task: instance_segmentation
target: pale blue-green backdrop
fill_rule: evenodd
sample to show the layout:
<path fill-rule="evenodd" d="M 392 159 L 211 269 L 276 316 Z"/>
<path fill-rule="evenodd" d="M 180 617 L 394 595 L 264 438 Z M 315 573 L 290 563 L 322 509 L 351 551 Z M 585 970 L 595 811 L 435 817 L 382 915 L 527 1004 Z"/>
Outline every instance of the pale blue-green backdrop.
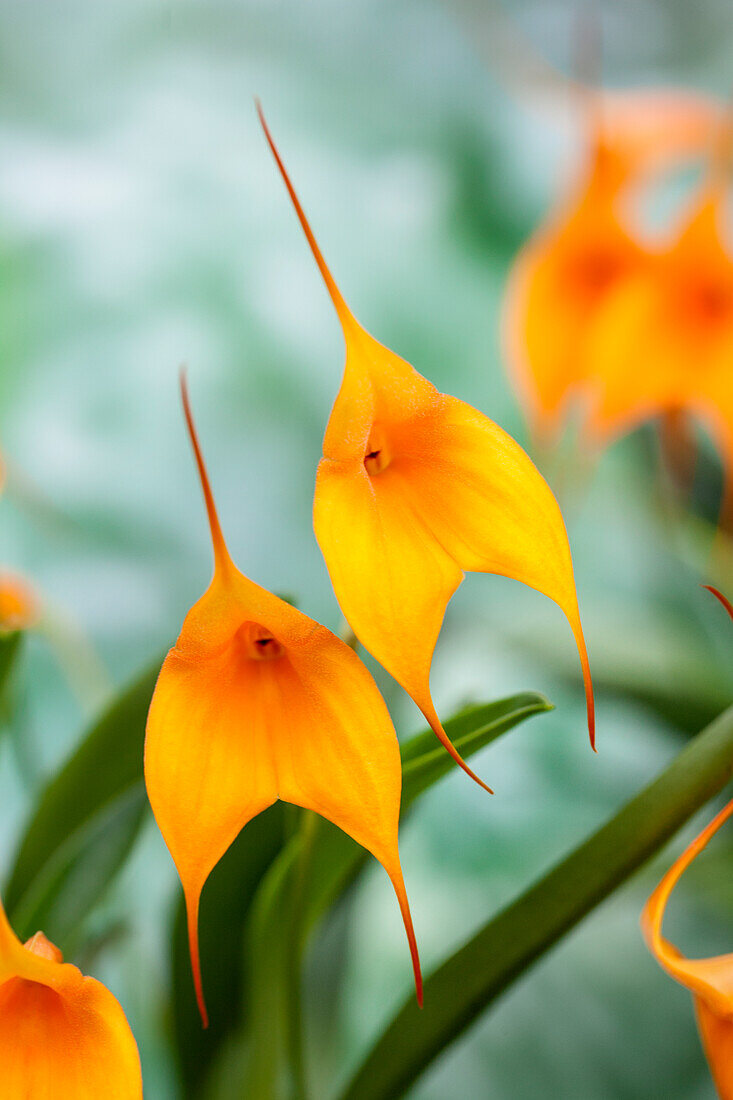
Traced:
<path fill-rule="evenodd" d="M 230 0 L 106 3 L 5 0 L 0 8 L 0 443 L 11 468 L 9 493 L 0 500 L 0 563 L 28 575 L 49 603 L 66 671 L 43 638 L 35 639 L 26 669 L 22 718 L 0 744 L 0 870 L 5 871 L 34 793 L 67 753 L 110 683 L 120 683 L 174 640 L 185 612 L 207 584 L 211 565 L 203 507 L 181 416 L 176 373 L 187 363 L 195 413 L 231 552 L 247 573 L 335 629 L 340 618 L 310 525 L 314 472 L 344 356 L 339 327 L 257 124 L 252 97 L 259 95 L 333 272 L 362 323 L 438 385 L 484 410 L 528 446 L 524 420 L 502 368 L 498 328 L 501 293 L 511 258 L 578 159 L 572 111 L 542 83 L 539 56 L 566 73 L 573 60 L 579 3 L 442 4 L 434 0 Z M 457 773 L 428 796 L 403 833 L 403 862 L 425 966 L 429 968 L 653 774 L 683 743 L 683 725 L 634 700 L 637 688 L 731 691 L 733 630 L 700 590 L 697 545 L 664 513 L 652 434 L 642 434 L 615 447 L 593 471 L 555 472 L 571 538 L 591 658 L 603 678 L 629 690 L 598 692 L 598 756 L 589 750 L 573 641 L 558 609 L 539 595 L 501 578 L 470 576 L 450 606 L 434 665 L 434 693 L 441 711 L 530 687 L 548 693 L 558 708 L 512 733 L 475 765 L 497 790 L 492 799 Z M 662 974 L 643 946 L 637 925 L 641 904 L 678 844 L 605 905 L 519 984 L 410 1093 L 421 1100 L 455 1097 L 706 1100 L 712 1096 L 686 993 Z M 347 1071 L 411 984 L 409 961 L 392 892 L 377 865 L 314 949 L 310 1044 L 319 1097 L 328 1095 L 334 1065 Z M 121 997 L 139 1040 L 150 1098 L 179 1097 L 161 1010 L 167 996 L 167 918 L 179 885 L 158 831 L 151 827 L 96 918 L 100 930 L 122 914 L 127 929 L 95 958 L 96 973 Z M 602 16 L 605 78 L 616 84 L 675 82 L 725 94 L 730 85 L 733 13 L 719 2 L 610 4 Z M 733 944 L 730 863 L 721 858 L 682 887 L 669 927 L 693 949 Z M 396 687 L 379 675 L 401 734 L 420 728 L 419 715 Z M 333 1004 L 332 956 L 345 959 L 346 980 Z"/>

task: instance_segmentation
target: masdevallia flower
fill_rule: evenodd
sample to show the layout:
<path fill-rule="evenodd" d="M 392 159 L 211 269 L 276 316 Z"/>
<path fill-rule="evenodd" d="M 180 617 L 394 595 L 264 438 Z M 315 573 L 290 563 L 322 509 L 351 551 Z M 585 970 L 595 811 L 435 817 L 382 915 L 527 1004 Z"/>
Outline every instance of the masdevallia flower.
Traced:
<path fill-rule="evenodd" d="M 314 528 L 340 607 L 356 636 L 412 697 L 445 747 L 468 774 L 485 786 L 463 761 L 444 732 L 431 697 L 429 682 L 432 657 L 448 601 L 468 571 L 489 572 L 515 578 L 551 597 L 566 614 L 576 640 L 584 674 L 590 736 L 594 741 L 593 693 L 566 532 L 558 504 L 544 479 L 518 444 L 490 419 L 458 399 L 441 393 L 414 368 L 367 333 L 350 312 L 327 267 L 260 111 L 265 133 L 340 320 L 346 342 L 346 362 L 342 384 L 327 427 L 315 486 Z"/>
<path fill-rule="evenodd" d="M 153 812 L 179 873 L 186 900 L 192 969 L 202 1020 L 207 1023 L 198 950 L 198 908 L 205 879 L 248 821 L 278 799 L 315 811 L 332 822 L 375 856 L 385 869 L 396 892 L 411 951 L 418 1002 L 422 1000 L 420 963 L 397 849 L 402 774 L 398 741 L 387 708 L 368 670 L 351 648 L 314 620 L 245 577 L 232 562 L 222 534 L 182 378 L 184 409 L 204 493 L 214 551 L 214 576 L 207 591 L 188 613 L 177 641 L 163 664 L 149 711 L 145 747 L 145 780 Z"/>
<path fill-rule="evenodd" d="M 672 890 L 684 871 L 733 812 L 733 799 L 686 849 L 667 872 L 647 902 L 642 915 L 642 928 L 647 944 L 661 966 L 676 980 L 690 990 L 693 996 L 699 1031 L 709 1066 L 721 1100 L 733 1100 L 733 954 L 697 959 L 688 959 L 662 935 L 662 925 L 665 909 Z"/>
<path fill-rule="evenodd" d="M 521 249 L 510 274 L 504 307 L 503 334 L 507 361 L 536 435 L 550 438 L 565 417 L 570 396 L 577 396 L 587 373 L 586 346 L 588 323 L 603 296 L 622 275 L 644 264 L 644 251 L 624 221 L 619 207 L 621 190 L 627 179 L 626 160 L 599 135 L 593 143 L 587 173 L 575 191 Z"/>
<path fill-rule="evenodd" d="M 671 245 L 650 259 L 645 269 L 622 278 L 602 303 L 592 324 L 588 343 L 589 375 L 594 389 L 587 428 L 589 436 L 601 441 L 632 428 L 645 419 L 672 411 L 687 410 L 707 422 L 723 460 L 729 478 L 733 467 L 733 386 L 730 368 L 733 355 L 733 261 L 724 237 L 726 189 L 716 177 L 704 184 Z"/>
<path fill-rule="evenodd" d="M 580 179 L 520 251 L 510 274 L 504 308 L 504 337 L 507 361 L 536 433 L 551 438 L 566 414 L 570 397 L 583 398 L 590 373 L 588 344 L 591 321 L 607 295 L 627 277 L 646 271 L 648 254 L 627 208 L 630 195 L 651 173 L 674 161 L 708 150 L 721 114 L 718 102 L 691 93 L 660 90 L 607 94 L 586 93 L 587 117 L 590 131 L 589 150 Z"/>
<path fill-rule="evenodd" d="M 61 952 L 39 931 L 24 946 L 13 932 L 0 903 L 0 1094 L 4 1100 L 131 1100 L 142 1100 L 142 1076 L 137 1046 L 121 1006 L 109 990 L 97 980 L 83 975 L 75 965 L 64 963 Z"/>

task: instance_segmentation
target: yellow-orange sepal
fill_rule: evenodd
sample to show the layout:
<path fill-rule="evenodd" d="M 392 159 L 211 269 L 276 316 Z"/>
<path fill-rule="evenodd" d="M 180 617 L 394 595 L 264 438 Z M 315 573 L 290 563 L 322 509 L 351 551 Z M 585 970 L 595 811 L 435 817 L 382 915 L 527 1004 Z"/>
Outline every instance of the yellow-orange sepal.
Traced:
<path fill-rule="evenodd" d="M 161 669 L 148 717 L 145 750 L 145 779 L 153 812 L 179 872 L 186 899 L 193 974 L 202 1020 L 207 1023 L 198 952 L 198 906 L 207 876 L 248 821 L 278 798 L 317 812 L 345 831 L 382 863 L 396 891 L 411 950 L 418 1001 L 422 999 L 420 965 L 399 858 L 398 829 L 401 788 L 401 762 L 396 734 L 386 707 L 369 672 L 353 651 L 324 627 L 246 578 L 233 564 L 223 540 L 183 384 L 184 405 L 207 504 L 215 554 L 215 572 L 210 587 L 187 615 L 178 639 Z"/>
<path fill-rule="evenodd" d="M 733 1100 L 733 953 L 704 959 L 688 959 L 662 935 L 662 923 L 669 896 L 684 871 L 733 812 L 733 800 L 726 806 L 686 849 L 667 872 L 647 902 L 642 914 L 642 928 L 647 944 L 661 966 L 676 980 L 690 990 L 693 995 L 700 1034 L 711 1071 L 721 1100 Z"/>
<path fill-rule="evenodd" d="M 39 932 L 24 947 L 14 934 L 0 904 L 0 1096 L 8 1100 L 142 1100 L 142 1076 L 137 1046 L 122 1008 L 112 994 L 96 979 L 83 976 L 76 966 L 63 963 L 61 953 Z"/>
<path fill-rule="evenodd" d="M 429 684 L 430 665 L 447 603 L 468 570 L 496 573 L 520 580 L 556 600 L 569 619 L 579 650 L 584 674 L 590 736 L 594 742 L 593 694 L 565 527 L 553 493 L 522 449 L 498 426 L 467 404 L 441 393 L 414 368 L 367 333 L 351 314 L 327 267 L 260 111 L 265 133 L 342 324 L 346 345 L 346 362 L 342 384 L 326 430 L 314 501 L 314 528 L 340 607 L 357 637 L 415 700 L 440 740 L 469 775 L 485 787 L 452 747 L 433 706 Z"/>

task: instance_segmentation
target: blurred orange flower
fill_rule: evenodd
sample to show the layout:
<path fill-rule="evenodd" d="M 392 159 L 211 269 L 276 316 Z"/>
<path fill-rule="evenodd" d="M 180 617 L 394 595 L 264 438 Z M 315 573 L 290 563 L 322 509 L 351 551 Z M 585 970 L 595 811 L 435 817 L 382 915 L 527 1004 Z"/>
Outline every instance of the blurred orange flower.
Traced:
<path fill-rule="evenodd" d="M 431 662 L 447 603 L 468 571 L 487 572 L 513 577 L 551 597 L 562 608 L 573 630 L 584 673 L 590 737 L 594 741 L 593 693 L 567 537 L 561 513 L 552 492 L 523 450 L 497 425 L 464 402 L 439 392 L 409 364 L 370 336 L 353 317 L 328 270 L 260 111 L 264 130 L 340 320 L 347 345 L 343 381 L 326 430 L 315 490 L 314 527 L 339 604 L 355 635 L 414 699 L 443 745 L 470 776 L 485 787 L 452 746 L 434 709 L 429 684 Z"/>
<path fill-rule="evenodd" d="M 324 627 L 245 577 L 232 562 L 223 538 L 182 379 L 184 407 L 204 493 L 214 549 L 215 567 L 212 584 L 187 615 L 178 639 L 164 662 L 150 707 L 145 744 L 145 779 L 153 812 L 179 872 L 187 904 L 190 949 L 197 996 L 204 1026 L 207 1021 L 201 978 L 197 932 L 200 893 L 209 874 L 247 822 L 278 799 L 315 811 L 330 820 L 374 855 L 384 867 L 396 891 L 411 951 L 418 1002 L 422 1000 L 420 965 L 398 852 L 398 825 L 401 791 L 401 760 L 394 727 L 374 681 L 354 651 Z"/>
<path fill-rule="evenodd" d="M 733 812 L 733 799 L 699 835 L 671 867 L 647 902 L 642 915 L 642 928 L 647 944 L 659 963 L 672 977 L 690 990 L 693 995 L 699 1030 L 706 1055 L 721 1100 L 733 1100 L 733 953 L 704 959 L 688 959 L 662 935 L 662 925 L 665 909 L 672 890 L 684 871 Z"/>
<path fill-rule="evenodd" d="M 0 1092 L 4 1100 L 101 1100 L 143 1100 L 140 1060 L 135 1041 L 120 1004 L 99 980 L 83 976 L 77 967 L 63 963 L 62 953 L 39 931 L 24 946 L 15 935 L 0 904 Z"/>
<path fill-rule="evenodd" d="M 7 572 L 0 572 L 0 634 L 27 629 L 35 625 L 40 617 L 40 606 L 36 595 L 28 583 L 17 575 Z"/>
<path fill-rule="evenodd" d="M 520 252 L 510 274 L 504 308 L 504 339 L 508 363 L 537 435 L 550 439 L 557 432 L 571 396 L 583 396 L 587 377 L 593 374 L 588 352 L 589 326 L 602 302 L 625 278 L 644 273 L 650 256 L 623 206 L 631 188 L 666 163 L 708 150 L 720 118 L 720 104 L 692 93 L 662 90 L 598 95 L 588 92 L 590 137 L 588 161 L 578 182 Z"/>
<path fill-rule="evenodd" d="M 723 237 L 726 194 L 720 183 L 714 179 L 704 186 L 673 243 L 664 251 L 650 258 L 646 268 L 626 277 L 610 290 L 592 322 L 588 343 L 588 371 L 594 387 L 588 422 L 588 434 L 601 441 L 631 428 L 644 419 L 670 411 L 688 410 L 708 422 L 729 475 L 733 465 L 733 262 Z"/>

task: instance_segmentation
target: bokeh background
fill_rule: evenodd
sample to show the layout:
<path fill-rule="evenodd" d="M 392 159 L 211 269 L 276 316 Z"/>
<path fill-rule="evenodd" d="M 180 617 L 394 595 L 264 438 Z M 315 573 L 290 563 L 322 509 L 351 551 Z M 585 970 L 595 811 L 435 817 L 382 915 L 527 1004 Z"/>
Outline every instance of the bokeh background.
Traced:
<path fill-rule="evenodd" d="M 181 415 L 176 373 L 187 363 L 194 408 L 230 549 L 245 572 L 335 629 L 341 620 L 310 525 L 314 473 L 344 357 L 339 327 L 256 122 L 252 96 L 259 95 L 328 261 L 360 321 L 439 386 L 478 407 L 530 447 L 521 409 L 506 377 L 498 336 L 501 298 L 510 260 L 582 157 L 582 131 L 562 83 L 576 61 L 578 4 L 364 0 L 22 3 L 0 2 L 0 444 L 9 466 L 9 491 L 0 501 L 0 563 L 29 577 L 48 604 L 53 637 L 34 637 L 24 667 L 22 710 L 0 740 L 0 873 L 7 869 L 33 799 L 109 692 L 172 644 L 186 611 L 208 582 L 211 564 L 203 507 Z M 683 519 L 664 488 L 654 434 L 646 428 L 582 469 L 567 456 L 535 456 L 557 490 L 569 528 L 591 660 L 598 683 L 598 756 L 589 750 L 575 646 L 559 610 L 538 594 L 499 577 L 469 576 L 450 606 L 434 663 L 434 693 L 441 713 L 523 689 L 543 690 L 557 705 L 479 757 L 475 766 L 497 790 L 490 799 L 460 773 L 439 784 L 403 830 L 403 862 L 425 966 L 436 963 L 645 782 L 733 695 L 733 634 L 719 607 L 698 588 L 705 555 L 699 530 L 714 514 L 719 472 L 708 457 L 697 482 L 694 525 Z M 660 972 L 639 938 L 638 911 L 681 838 L 516 985 L 412 1090 L 416 1100 L 459 1097 L 708 1100 L 714 1094 L 694 1028 L 689 996 Z M 376 864 L 314 946 L 308 1004 L 314 1096 L 328 1097 L 408 990 L 412 979 L 397 910 L 384 875 Z M 179 888 L 172 863 L 152 823 L 93 922 L 96 935 L 123 915 L 125 928 L 97 951 L 94 970 L 122 1000 L 141 1047 L 148 1097 L 184 1098 L 168 1044 L 169 918 Z M 610 2 L 592 7 L 602 31 L 603 80 L 614 87 L 674 83 L 726 95 L 732 83 L 733 13 L 727 3 Z M 732 945 L 731 842 L 722 838 L 680 888 L 668 925 L 691 952 Z M 401 735 L 422 728 L 416 708 L 376 669 Z"/>

